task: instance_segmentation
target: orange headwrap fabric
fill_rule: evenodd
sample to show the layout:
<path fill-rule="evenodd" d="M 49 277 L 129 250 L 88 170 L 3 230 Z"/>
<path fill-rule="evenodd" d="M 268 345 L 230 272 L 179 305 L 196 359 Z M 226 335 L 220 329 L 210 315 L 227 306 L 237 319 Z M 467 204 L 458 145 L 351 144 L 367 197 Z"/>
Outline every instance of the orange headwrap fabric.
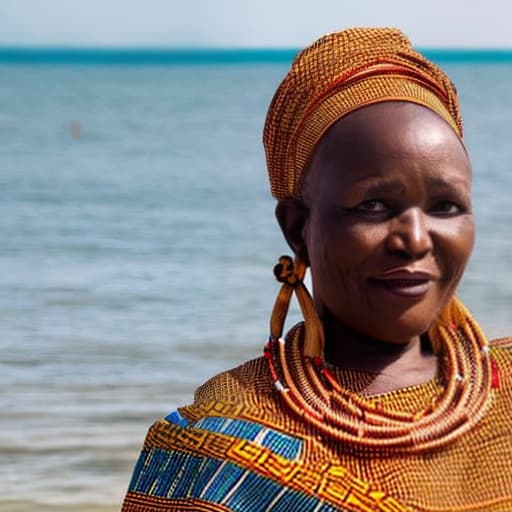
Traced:
<path fill-rule="evenodd" d="M 342 117 L 359 108 L 374 103 L 385 101 L 407 101 L 422 105 L 434 111 L 447 121 L 456 133 L 462 139 L 462 122 L 456 90 L 449 78 L 435 65 L 413 49 L 408 39 L 398 29 L 384 28 L 353 28 L 324 36 L 297 55 L 287 75 L 278 88 L 268 111 L 263 136 L 272 193 L 277 199 L 301 197 L 301 188 L 304 172 L 318 142 L 329 127 Z"/>

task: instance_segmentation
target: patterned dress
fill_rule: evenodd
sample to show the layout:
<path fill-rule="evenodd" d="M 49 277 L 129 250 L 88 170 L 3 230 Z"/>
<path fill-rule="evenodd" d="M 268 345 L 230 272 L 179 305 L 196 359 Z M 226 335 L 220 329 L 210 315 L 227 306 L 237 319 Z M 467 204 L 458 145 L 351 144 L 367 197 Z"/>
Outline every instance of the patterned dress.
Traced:
<path fill-rule="evenodd" d="M 218 375 L 197 389 L 193 404 L 174 412 L 150 428 L 125 498 L 122 512 L 195 511 L 283 512 L 288 511 L 312 512 L 367 511 L 395 512 L 414 511 L 512 512 L 512 339 L 504 339 L 491 344 L 490 355 L 493 372 L 491 392 L 484 415 L 467 433 L 435 450 L 414 452 L 368 448 L 338 442 L 326 436 L 286 408 L 270 377 L 267 363 L 263 357 Z M 390 410 L 415 412 L 427 406 L 444 389 L 442 379 L 438 377 L 426 383 L 363 399 Z M 367 385 L 372 376 L 357 371 L 338 371 L 335 376 L 346 389 L 356 393 Z"/>

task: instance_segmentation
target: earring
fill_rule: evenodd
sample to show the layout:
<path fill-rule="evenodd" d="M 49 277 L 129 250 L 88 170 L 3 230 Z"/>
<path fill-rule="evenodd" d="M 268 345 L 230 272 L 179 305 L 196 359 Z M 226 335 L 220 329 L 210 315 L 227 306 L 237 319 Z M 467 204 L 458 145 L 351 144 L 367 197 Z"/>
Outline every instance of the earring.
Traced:
<path fill-rule="evenodd" d="M 284 325 L 289 308 L 291 298 L 294 291 L 304 319 L 305 329 L 305 334 L 303 352 L 305 357 L 314 358 L 323 358 L 324 352 L 324 334 L 322 325 L 311 296 L 303 281 L 307 268 L 306 264 L 298 257 L 293 261 L 291 257 L 285 255 L 280 257 L 278 262 L 274 267 L 274 274 L 276 278 L 282 285 L 275 302 L 270 321 L 270 332 L 272 338 L 277 339 L 282 337 Z"/>

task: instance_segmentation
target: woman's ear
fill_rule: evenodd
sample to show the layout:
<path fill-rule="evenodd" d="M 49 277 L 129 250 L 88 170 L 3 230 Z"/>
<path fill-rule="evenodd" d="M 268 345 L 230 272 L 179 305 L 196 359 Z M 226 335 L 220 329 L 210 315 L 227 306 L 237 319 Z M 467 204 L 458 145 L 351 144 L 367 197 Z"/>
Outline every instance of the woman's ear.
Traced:
<path fill-rule="evenodd" d="M 293 251 L 306 265 L 310 265 L 305 237 L 306 226 L 308 215 L 308 211 L 305 205 L 300 201 L 293 199 L 281 199 L 276 206 L 276 217 L 286 240 Z"/>

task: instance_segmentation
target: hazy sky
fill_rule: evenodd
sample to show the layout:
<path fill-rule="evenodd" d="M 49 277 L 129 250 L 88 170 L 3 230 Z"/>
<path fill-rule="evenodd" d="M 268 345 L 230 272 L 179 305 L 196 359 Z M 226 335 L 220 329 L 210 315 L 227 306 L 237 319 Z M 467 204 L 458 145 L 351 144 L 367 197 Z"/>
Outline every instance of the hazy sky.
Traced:
<path fill-rule="evenodd" d="M 419 46 L 457 46 L 512 47 L 512 1 L 502 0 L 251 0 L 0 0 L 0 45 L 170 46 L 211 46 L 266 47 L 273 46 L 300 47 L 327 32 L 353 25 L 381 26 L 386 25 L 398 26 Z"/>

